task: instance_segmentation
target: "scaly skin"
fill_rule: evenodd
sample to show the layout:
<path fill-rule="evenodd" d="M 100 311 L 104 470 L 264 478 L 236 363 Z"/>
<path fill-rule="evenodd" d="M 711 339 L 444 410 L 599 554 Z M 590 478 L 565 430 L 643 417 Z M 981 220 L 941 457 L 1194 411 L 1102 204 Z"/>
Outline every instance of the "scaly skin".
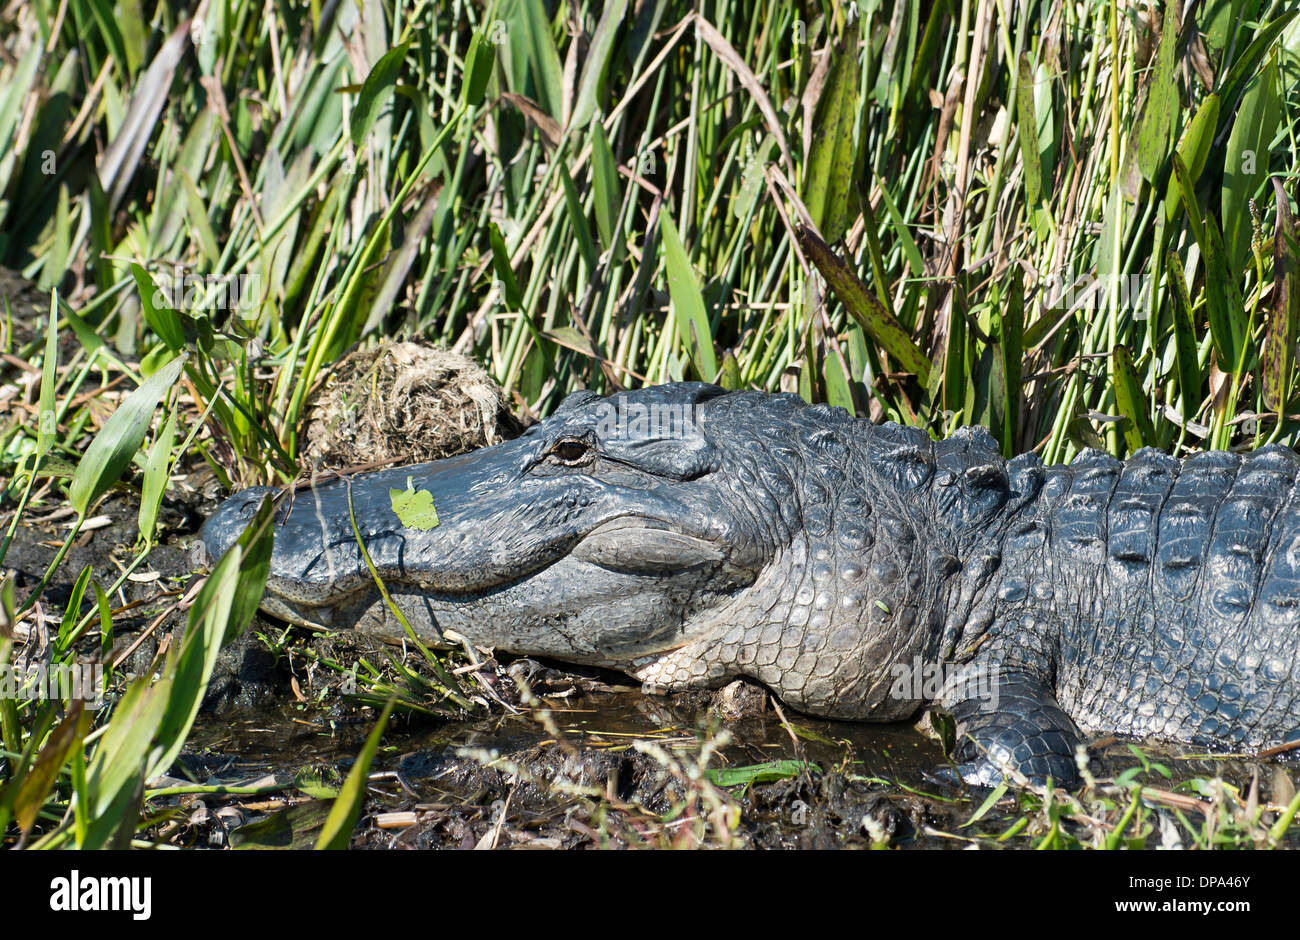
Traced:
<path fill-rule="evenodd" d="M 1300 511 L 1294 489 L 1300 457 L 1276 446 L 1249 455 L 1201 454 L 1181 462 L 1148 450 L 1123 463 L 1089 451 L 1067 467 L 1043 467 L 1033 455 L 1004 461 L 986 432 L 969 428 L 937 443 L 918 430 L 854 420 L 840 409 L 806 405 L 797 398 L 681 383 L 601 398 L 580 392 L 522 438 L 459 458 L 360 476 L 350 486 L 361 534 L 388 589 L 423 639 L 444 646 L 461 636 L 480 645 L 620 669 L 667 691 L 717 685 L 741 675 L 761 681 L 797 709 L 831 717 L 880 721 L 906 719 L 928 704 L 944 707 L 957 718 L 959 770 L 970 782 L 997 783 L 1006 771 L 1069 783 L 1077 777 L 1075 749 L 1089 735 L 1114 734 L 1251 750 L 1300 738 Z M 297 493 L 277 531 L 265 609 L 286 619 L 401 634 L 363 563 L 347 518 L 347 485 L 336 480 Z M 214 556 L 230 545 L 267 489 L 233 496 L 206 525 L 203 538 Z M 442 524 L 426 532 L 405 526 L 391 507 L 390 490 L 407 488 L 431 492 Z"/>

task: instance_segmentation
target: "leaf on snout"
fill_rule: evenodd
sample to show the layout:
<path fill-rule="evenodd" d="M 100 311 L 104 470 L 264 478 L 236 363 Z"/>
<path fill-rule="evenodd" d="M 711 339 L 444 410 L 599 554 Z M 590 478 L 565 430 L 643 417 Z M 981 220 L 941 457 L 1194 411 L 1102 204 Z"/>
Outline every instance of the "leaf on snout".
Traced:
<path fill-rule="evenodd" d="M 405 527 L 425 531 L 431 530 L 439 525 L 439 519 L 435 507 L 432 493 L 427 490 L 414 489 L 412 478 L 408 476 L 406 491 L 390 487 L 390 498 L 393 510 Z"/>

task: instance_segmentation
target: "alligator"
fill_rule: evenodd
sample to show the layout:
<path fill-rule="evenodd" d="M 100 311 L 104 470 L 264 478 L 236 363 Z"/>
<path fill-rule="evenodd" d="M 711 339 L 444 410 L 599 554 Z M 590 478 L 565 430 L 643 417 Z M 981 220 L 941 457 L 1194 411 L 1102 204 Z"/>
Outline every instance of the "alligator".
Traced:
<path fill-rule="evenodd" d="M 1088 449 L 1067 465 L 1047 466 L 1033 453 L 1006 460 L 986 429 L 962 428 L 943 441 L 893 423 L 880 425 L 793 396 L 679 383 L 601 396 L 579 391 L 518 438 L 462 456 L 317 483 L 280 502 L 264 610 L 285 620 L 401 637 L 406 629 L 377 589 L 376 572 L 414 633 L 433 646 L 462 643 L 620 670 L 661 691 L 714 687 L 740 677 L 759 681 L 797 711 L 839 719 L 900 722 L 933 707 L 956 722 L 954 768 L 969 783 L 1078 782 L 1088 740 L 1108 735 L 1251 753 L 1300 739 L 1300 456 L 1280 445 L 1245 453 L 1207 452 L 1176 459 L 1149 447 L 1122 461 Z M 203 541 L 214 557 L 230 546 L 271 491 L 263 486 L 233 494 L 204 526 Z M 430 493 L 438 524 L 398 516 L 394 495 Z M 357 545 L 361 535 L 375 572 Z"/>

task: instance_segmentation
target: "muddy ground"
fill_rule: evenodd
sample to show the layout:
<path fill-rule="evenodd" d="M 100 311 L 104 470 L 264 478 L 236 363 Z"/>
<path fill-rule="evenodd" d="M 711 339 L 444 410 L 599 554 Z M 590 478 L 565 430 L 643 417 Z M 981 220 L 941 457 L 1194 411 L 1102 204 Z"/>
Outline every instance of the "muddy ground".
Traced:
<path fill-rule="evenodd" d="M 222 653 L 200 720 L 167 785 L 192 789 L 196 783 L 224 792 L 164 796 L 152 801 L 154 838 L 197 848 L 310 846 L 390 687 L 407 703 L 393 716 L 372 770 L 366 807 L 352 844 L 365 848 L 614 847 L 904 847 L 1032 846 L 1053 831 L 1040 797 L 1006 794 L 970 825 L 990 791 L 968 791 L 938 779 L 945 762 L 940 743 L 909 725 L 869 725 L 818 720 L 782 709 L 762 689 L 739 682 L 716 692 L 650 696 L 629 685 L 626 676 L 522 659 L 453 653 L 446 664 L 463 676 L 472 707 L 459 708 L 435 693 L 428 664 L 415 652 L 353 635 L 314 634 L 259 616 L 244 635 Z M 177 487 L 162 511 L 161 544 L 115 598 L 113 658 L 123 660 L 122 672 L 143 673 L 184 614 L 171 608 L 196 576 L 192 544 L 218 493 L 199 473 Z M 1254 780 L 1257 800 L 1285 800 L 1295 777 L 1295 765 L 1164 754 L 1172 781 L 1153 770 L 1138 778 L 1153 787 L 1139 841 L 1150 846 L 1191 841 L 1178 816 L 1203 827 L 1211 803 L 1204 782 L 1218 775 L 1244 799 Z M 105 584 L 133 557 L 136 505 L 132 490 L 122 486 L 97 509 L 95 526 L 82 534 L 42 601 L 41 615 L 54 630 L 76 574 L 87 564 Z M 1079 842 L 1099 839 L 1125 804 L 1115 776 L 1139 763 L 1125 745 L 1113 742 L 1096 753 L 1097 789 L 1068 828 Z M 26 517 L 6 561 L 22 596 L 49 563 L 69 521 L 50 505 L 36 505 Z M 378 679 L 358 682 L 348 672 L 356 662 L 374 667 Z M 39 620 L 26 642 L 40 644 Z"/>

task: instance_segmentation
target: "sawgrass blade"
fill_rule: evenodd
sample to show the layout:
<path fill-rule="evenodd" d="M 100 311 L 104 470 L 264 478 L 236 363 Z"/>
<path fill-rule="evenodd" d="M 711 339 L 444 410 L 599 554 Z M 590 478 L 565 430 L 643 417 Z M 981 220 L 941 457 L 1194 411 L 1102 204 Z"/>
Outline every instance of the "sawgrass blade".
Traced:
<path fill-rule="evenodd" d="M 169 362 L 129 394 L 96 435 L 78 464 L 69 488 L 70 503 L 80 518 L 84 518 L 92 504 L 117 481 L 141 447 L 149 425 L 159 404 L 173 390 L 187 358 L 183 354 Z"/>

